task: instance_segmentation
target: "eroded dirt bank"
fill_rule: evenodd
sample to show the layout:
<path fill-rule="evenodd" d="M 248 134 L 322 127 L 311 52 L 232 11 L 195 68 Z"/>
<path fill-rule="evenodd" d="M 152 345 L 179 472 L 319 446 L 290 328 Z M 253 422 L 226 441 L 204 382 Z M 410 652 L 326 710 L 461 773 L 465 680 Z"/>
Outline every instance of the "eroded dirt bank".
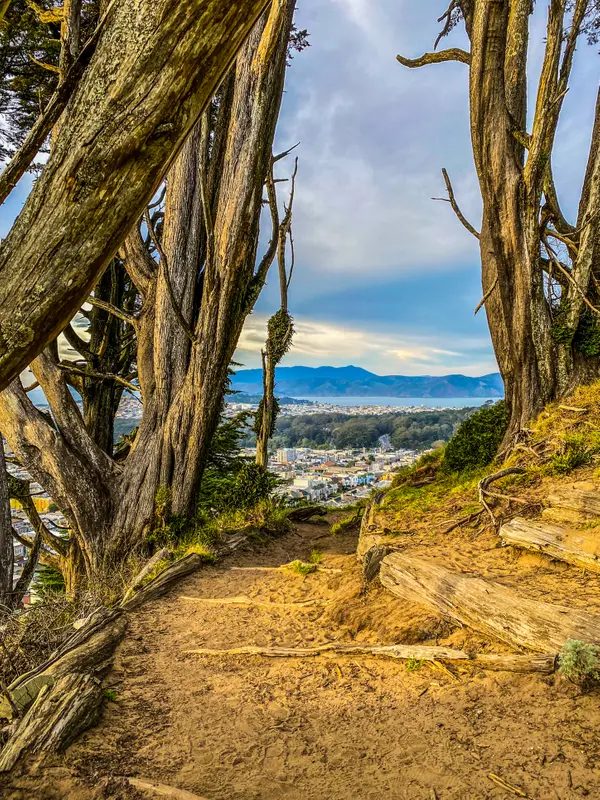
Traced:
<path fill-rule="evenodd" d="M 108 702 L 101 724 L 86 734 L 59 759 L 39 772 L 30 764 L 0 783 L 0 796 L 14 800 L 74 800 L 146 797 L 119 781 L 119 776 L 135 776 L 178 787 L 208 800 L 334 800 L 388 798 L 407 800 L 506 798 L 520 796 L 496 782 L 495 775 L 534 800 L 600 797 L 600 714 L 597 694 L 584 695 L 557 676 L 546 677 L 439 668 L 365 656 L 323 656 L 307 659 L 268 659 L 255 656 L 202 656 L 184 653 L 195 648 L 225 649 L 245 645 L 311 645 L 338 640 L 389 643 L 396 641 L 463 642 L 471 634 L 451 627 L 424 609 L 407 605 L 374 587 L 361 599 L 360 576 L 354 553 L 356 540 L 352 535 L 330 537 L 325 526 L 305 525 L 270 545 L 242 552 L 185 580 L 166 596 L 131 615 L 130 627 L 105 685 L 115 691 L 116 700 Z M 278 566 L 297 558 L 307 558 L 315 546 L 323 551 L 323 566 L 343 570 L 302 576 L 286 571 L 256 571 L 237 567 Z M 317 599 L 333 603 L 312 608 L 206 604 L 190 598 L 242 597 L 279 604 Z"/>

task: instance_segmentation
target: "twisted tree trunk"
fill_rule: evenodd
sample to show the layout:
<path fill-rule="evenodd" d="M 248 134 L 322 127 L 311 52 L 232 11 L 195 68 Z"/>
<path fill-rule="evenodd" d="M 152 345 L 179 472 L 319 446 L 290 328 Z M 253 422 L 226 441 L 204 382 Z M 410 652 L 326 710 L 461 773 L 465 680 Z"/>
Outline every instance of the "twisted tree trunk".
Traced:
<path fill-rule="evenodd" d="M 267 5 L 267 0 L 249 0 L 233 3 L 228 0 L 142 0 L 138 2 L 113 2 L 107 8 L 92 61 L 76 88 L 60 126 L 49 162 L 0 251 L 0 389 L 4 387 L 62 330 L 94 286 L 112 256 L 149 201 L 171 161 L 218 86 L 255 21 Z"/>

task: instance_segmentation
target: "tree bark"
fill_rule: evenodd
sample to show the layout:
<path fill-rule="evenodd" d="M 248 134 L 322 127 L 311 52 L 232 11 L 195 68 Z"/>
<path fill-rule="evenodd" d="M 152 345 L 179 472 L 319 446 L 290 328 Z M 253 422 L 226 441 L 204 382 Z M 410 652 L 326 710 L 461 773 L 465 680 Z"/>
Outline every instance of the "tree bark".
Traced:
<path fill-rule="evenodd" d="M 208 449 L 220 417 L 230 362 L 247 314 L 253 309 L 276 251 L 272 246 L 256 268 L 263 189 L 269 166 L 285 78 L 287 48 L 294 10 L 294 0 L 281 0 L 260 18 L 237 60 L 233 77 L 226 81 L 213 108 L 197 123 L 170 171 L 161 228 L 148 212 L 146 219 L 154 250 L 152 254 L 135 225 L 119 253 L 140 294 L 141 308 L 133 323 L 137 338 L 137 370 L 144 415 L 127 459 L 115 461 L 108 457 L 106 442 L 87 428 L 67 387 L 66 374 L 57 360 L 56 348 L 47 348 L 31 365 L 51 407 L 52 420 L 35 408 L 17 381 L 0 394 L 0 420 L 13 449 L 33 477 L 47 490 L 67 518 L 80 551 L 89 582 L 123 560 L 132 549 L 141 545 L 154 520 L 156 491 L 163 486 L 170 496 L 167 514 L 192 516 Z"/>
<path fill-rule="evenodd" d="M 215 91 L 256 19 L 267 5 L 267 0 L 232 3 L 227 0 L 144 0 L 138 3 L 111 3 L 93 58 L 70 102 L 48 164 L 0 251 L 0 389 L 4 387 L 61 331 L 94 286 L 112 256 L 149 201 L 170 162 Z"/>

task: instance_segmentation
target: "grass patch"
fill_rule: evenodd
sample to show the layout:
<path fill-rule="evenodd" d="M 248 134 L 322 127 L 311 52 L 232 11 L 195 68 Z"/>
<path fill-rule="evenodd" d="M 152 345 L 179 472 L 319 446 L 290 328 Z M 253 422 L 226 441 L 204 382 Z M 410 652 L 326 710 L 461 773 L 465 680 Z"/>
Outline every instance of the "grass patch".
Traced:
<path fill-rule="evenodd" d="M 300 560 L 295 560 L 286 565 L 286 568 L 295 573 L 304 576 L 311 574 L 317 571 L 317 564 L 313 563 L 307 563 Z"/>
<path fill-rule="evenodd" d="M 117 702 L 118 696 L 116 690 L 108 688 L 103 690 L 103 695 L 105 699 L 109 702 Z"/>
<path fill-rule="evenodd" d="M 317 565 L 322 562 L 323 556 L 319 549 L 315 548 L 311 553 L 309 557 L 309 563 Z"/>
<path fill-rule="evenodd" d="M 410 658 L 405 661 L 405 668 L 409 671 L 416 671 L 420 669 L 424 664 L 426 660 L 420 659 Z"/>

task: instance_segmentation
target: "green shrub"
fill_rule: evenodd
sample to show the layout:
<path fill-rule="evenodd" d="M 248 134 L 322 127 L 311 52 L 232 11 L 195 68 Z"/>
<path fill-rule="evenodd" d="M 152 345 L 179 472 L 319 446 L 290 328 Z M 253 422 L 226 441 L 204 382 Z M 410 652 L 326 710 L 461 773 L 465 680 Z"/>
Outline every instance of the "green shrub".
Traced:
<path fill-rule="evenodd" d="M 508 425 L 508 415 L 505 401 L 500 401 L 492 405 L 483 406 L 461 425 L 446 447 L 443 456 L 442 465 L 444 472 L 459 472 L 481 468 L 490 464 L 495 457 Z"/>
<path fill-rule="evenodd" d="M 66 590 L 65 581 L 61 572 L 49 566 L 45 565 L 40 568 L 32 585 L 32 588 L 40 597 L 49 592 L 57 594 L 65 594 Z"/>
<path fill-rule="evenodd" d="M 409 671 L 416 671 L 420 669 L 426 661 L 422 660 L 422 659 L 408 658 L 405 663 L 405 668 Z"/>
<path fill-rule="evenodd" d="M 567 679 L 585 688 L 589 688 L 600 681 L 600 647 L 584 643 L 578 640 L 568 640 L 563 646 L 559 654 L 559 672 Z"/>

